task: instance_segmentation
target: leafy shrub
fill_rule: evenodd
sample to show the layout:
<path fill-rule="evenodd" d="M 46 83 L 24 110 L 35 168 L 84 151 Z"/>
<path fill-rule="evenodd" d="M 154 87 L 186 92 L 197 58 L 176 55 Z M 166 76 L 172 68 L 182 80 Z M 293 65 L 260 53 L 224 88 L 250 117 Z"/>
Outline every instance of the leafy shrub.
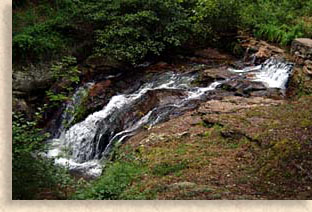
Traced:
<path fill-rule="evenodd" d="M 191 23 L 189 17 L 189 11 L 186 4 L 183 4 L 183 1 L 173 0 L 150 0 L 146 1 L 136 0 L 121 0 L 115 1 L 111 0 L 99 1 L 87 4 L 84 12 L 88 11 L 86 17 L 95 23 L 97 27 L 96 34 L 97 45 L 96 52 L 100 54 L 110 55 L 116 58 L 133 64 L 149 55 L 160 55 L 166 49 L 183 45 L 188 40 L 191 33 Z"/>
<path fill-rule="evenodd" d="M 302 37 L 304 35 L 303 31 L 303 29 L 304 31 L 302 22 L 301 24 L 294 26 L 288 27 L 290 26 L 285 25 L 279 26 L 271 24 L 265 25 L 267 24 L 259 25 L 259 29 L 255 32 L 255 36 L 259 38 L 264 38 L 268 40 L 268 41 L 280 43 L 280 44 L 285 45 L 289 44 L 291 41 L 298 37 Z"/>
<path fill-rule="evenodd" d="M 239 25 L 241 21 L 240 15 L 240 11 L 241 4 L 239 1 L 231 0 L 198 0 L 195 9 L 195 13 L 193 19 L 195 20 L 197 29 L 201 29 L 203 31 L 199 31 L 200 35 L 209 32 L 213 34 L 208 34 L 212 38 L 218 36 L 223 33 L 236 32 Z"/>
<path fill-rule="evenodd" d="M 20 33 L 13 37 L 12 43 L 13 47 L 13 57 L 18 61 L 33 61 L 33 62 L 41 60 L 46 60 L 53 57 L 53 56 L 62 51 L 63 51 L 63 47 L 66 43 L 66 39 L 59 33 L 53 30 L 53 26 L 58 24 L 50 22 L 48 23 L 36 24 L 35 26 L 26 28 Z"/>
<path fill-rule="evenodd" d="M 13 193 L 13 199 L 37 199 L 41 191 L 47 190 L 52 192 L 56 198 L 66 198 L 66 194 L 62 191 L 72 180 L 64 169 L 55 167 L 52 161 L 41 157 L 38 153 L 43 152 L 45 148 L 44 141 L 49 136 L 46 134 L 42 134 L 40 129 L 36 127 L 36 121 L 32 121 L 26 120 L 22 114 L 17 114 L 13 113 L 13 121 L 12 125 L 13 137 L 12 175 Z"/>
<path fill-rule="evenodd" d="M 72 198 L 79 199 L 95 199 L 99 200 L 108 199 L 114 200 L 115 199 L 119 199 L 123 192 L 130 186 L 131 182 L 144 172 L 144 167 L 140 164 L 136 162 L 117 161 L 110 165 L 105 170 L 104 175 L 94 182 L 86 189 L 82 189 Z"/>
<path fill-rule="evenodd" d="M 252 1 L 248 0 L 245 1 L 241 11 L 242 15 L 243 25 L 245 29 L 252 29 L 257 37 L 260 38 L 279 43 L 283 45 L 288 45 L 294 38 L 305 36 L 309 36 L 310 29 L 304 24 L 303 20 L 305 15 L 310 16 L 311 6 L 311 1 L 307 0 L 285 0 L 281 1 L 273 0 L 264 0 Z"/>

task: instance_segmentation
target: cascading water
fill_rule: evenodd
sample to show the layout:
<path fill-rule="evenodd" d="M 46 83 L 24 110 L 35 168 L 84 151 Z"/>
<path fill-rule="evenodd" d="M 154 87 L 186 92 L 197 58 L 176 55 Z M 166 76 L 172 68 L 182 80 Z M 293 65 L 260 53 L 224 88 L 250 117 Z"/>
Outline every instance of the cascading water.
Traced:
<path fill-rule="evenodd" d="M 66 128 L 66 126 L 71 126 L 71 125 L 75 118 L 75 114 L 76 108 L 80 106 L 81 105 L 84 98 L 87 97 L 89 88 L 93 85 L 95 84 L 93 83 L 86 83 L 86 84 L 78 88 L 75 92 L 73 96 L 70 101 L 66 104 L 65 108 L 60 120 L 61 124 L 56 133 L 55 132 L 55 137 L 59 137 Z"/>
<path fill-rule="evenodd" d="M 240 73 L 252 73 L 254 74 L 250 77 L 252 81 L 258 82 L 262 82 L 263 84 L 269 88 L 276 88 L 285 89 L 290 75 L 291 75 L 292 71 L 293 65 L 292 63 L 281 62 L 274 58 L 272 58 L 267 60 L 262 64 L 254 67 L 248 67 L 244 69 L 240 70 L 236 70 L 232 69 L 229 71 Z"/>
<path fill-rule="evenodd" d="M 173 72 L 167 72 L 158 75 L 150 81 L 145 83 L 135 92 L 131 94 L 122 94 L 113 96 L 107 105 L 101 110 L 90 115 L 83 121 L 76 124 L 66 131 L 63 131 L 59 137 L 51 140 L 51 147 L 47 154 L 48 157 L 55 158 L 55 163 L 66 166 L 71 170 L 88 177 L 97 177 L 101 174 L 102 168 L 100 162 L 108 156 L 112 148 L 116 143 L 121 142 L 128 137 L 133 135 L 140 129 L 144 127 L 148 128 L 158 123 L 167 119 L 172 115 L 178 114 L 193 107 L 206 96 L 207 92 L 215 89 L 223 82 L 215 82 L 204 88 L 196 87 L 192 87 L 191 83 L 198 76 L 195 74 L 177 74 Z M 282 63 L 275 60 L 268 60 L 263 65 L 241 70 L 230 70 L 234 72 L 247 73 L 253 72 L 255 75 L 254 81 L 265 81 L 268 87 L 274 87 L 285 88 L 286 83 L 292 68 L 291 64 Z"/>

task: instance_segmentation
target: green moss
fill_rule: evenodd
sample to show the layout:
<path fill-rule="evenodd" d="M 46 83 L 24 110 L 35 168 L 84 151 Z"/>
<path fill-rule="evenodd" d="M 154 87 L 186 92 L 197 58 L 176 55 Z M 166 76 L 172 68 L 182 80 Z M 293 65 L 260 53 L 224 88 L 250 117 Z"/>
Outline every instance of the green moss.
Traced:
<path fill-rule="evenodd" d="M 164 162 L 159 164 L 157 164 L 153 167 L 151 173 L 157 176 L 163 176 L 180 171 L 181 170 L 187 168 L 187 163 L 186 161 L 182 161 L 180 162 L 172 163 L 168 163 Z"/>

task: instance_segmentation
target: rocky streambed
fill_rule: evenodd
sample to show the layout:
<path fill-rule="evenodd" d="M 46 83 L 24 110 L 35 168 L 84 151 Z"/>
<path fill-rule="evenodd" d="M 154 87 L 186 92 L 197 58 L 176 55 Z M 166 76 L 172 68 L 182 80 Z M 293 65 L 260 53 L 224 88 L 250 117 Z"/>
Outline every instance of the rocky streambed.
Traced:
<path fill-rule="evenodd" d="M 120 93 L 113 94 L 110 99 L 105 99 L 101 108 L 89 115 L 85 119 L 70 126 L 73 119 L 69 114 L 76 114 L 73 112 L 67 113 L 74 103 L 78 108 L 82 98 L 80 94 L 84 91 L 90 94 L 87 98 L 92 98 L 98 103 L 100 97 L 91 93 L 95 91 L 99 94 L 105 93 L 110 85 L 114 85 L 113 78 L 120 79 L 127 77 L 122 75 L 112 75 L 100 82 L 89 82 L 79 87 L 73 97 L 72 102 L 67 105 L 65 111 L 61 117 L 61 123 L 65 120 L 70 127 L 65 127 L 61 124 L 55 135 L 53 139 L 49 140 L 50 149 L 47 153 L 48 157 L 55 158 L 55 163 L 68 167 L 71 172 L 90 178 L 95 178 L 101 175 L 103 166 L 108 159 L 114 146 L 124 142 L 139 132 L 152 129 L 155 125 L 179 116 L 198 107 L 205 101 L 223 98 L 228 96 L 255 97 L 275 96 L 277 98 L 282 98 L 288 83 L 288 79 L 292 72 L 293 64 L 276 58 L 271 58 L 258 65 L 252 65 L 239 69 L 223 64 L 209 64 L 205 58 L 204 63 L 194 62 L 194 58 L 190 58 L 186 64 L 174 66 L 159 63 L 157 68 L 149 65 L 143 72 L 134 73 L 127 81 L 127 88 Z M 216 61 L 215 57 L 212 61 Z"/>

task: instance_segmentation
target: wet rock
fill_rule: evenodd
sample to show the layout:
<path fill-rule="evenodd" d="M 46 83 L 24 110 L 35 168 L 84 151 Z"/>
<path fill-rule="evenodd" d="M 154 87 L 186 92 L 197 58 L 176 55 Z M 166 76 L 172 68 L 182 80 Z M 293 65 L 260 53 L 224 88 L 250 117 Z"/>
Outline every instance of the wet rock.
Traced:
<path fill-rule="evenodd" d="M 146 70 L 147 73 L 163 72 L 168 70 L 169 69 L 173 67 L 169 64 L 165 62 L 161 61 L 162 62 L 159 62 L 153 65 L 149 66 L 148 67 Z"/>
<path fill-rule="evenodd" d="M 105 80 L 103 81 L 102 81 L 98 83 L 94 84 L 90 90 L 89 95 L 90 97 L 101 96 L 105 91 L 109 86 L 110 88 L 111 82 L 110 80 Z"/>
<path fill-rule="evenodd" d="M 111 83 L 113 83 L 109 80 L 103 80 L 105 81 L 101 81 L 95 84 L 90 88 L 89 93 L 86 104 L 87 109 L 90 113 L 101 109 L 107 104 L 109 100 L 115 93 L 111 88 Z"/>
<path fill-rule="evenodd" d="M 267 97 L 273 99 L 279 100 L 283 99 L 285 95 L 283 91 L 277 88 L 269 88 L 266 90 L 255 91 L 251 93 L 250 92 L 250 96 L 255 97 Z"/>
<path fill-rule="evenodd" d="M 235 79 L 237 80 L 232 80 L 228 81 L 221 85 L 221 88 L 227 91 L 232 91 L 236 92 L 237 95 L 247 95 L 253 92 L 258 91 L 263 91 L 267 89 L 265 85 L 263 83 L 259 82 L 254 82 L 242 79 Z"/>
<path fill-rule="evenodd" d="M 230 72 L 226 66 L 222 66 L 224 67 L 217 68 L 213 68 L 204 70 L 205 71 L 200 72 L 200 76 L 197 82 L 200 86 L 207 86 L 213 82 L 216 81 L 221 81 L 227 79 L 228 79 L 234 76 L 234 74 Z"/>
<path fill-rule="evenodd" d="M 306 60 L 304 64 L 303 71 L 305 74 L 312 76 L 312 60 L 311 62 L 312 58 L 311 60 Z"/>
<path fill-rule="evenodd" d="M 303 69 L 305 68 L 299 65 L 294 68 L 293 73 L 289 81 L 289 87 L 286 92 L 287 96 L 292 97 L 297 95 L 301 95 L 303 94 L 307 95 L 312 94 L 312 75 L 311 75 L 305 72 L 307 71 Z"/>

